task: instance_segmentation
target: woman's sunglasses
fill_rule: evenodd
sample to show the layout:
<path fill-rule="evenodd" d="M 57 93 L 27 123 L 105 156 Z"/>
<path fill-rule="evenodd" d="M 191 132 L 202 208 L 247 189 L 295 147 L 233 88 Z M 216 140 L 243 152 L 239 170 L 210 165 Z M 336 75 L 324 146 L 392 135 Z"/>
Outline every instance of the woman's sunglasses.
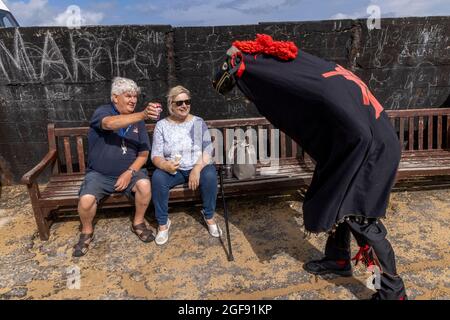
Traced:
<path fill-rule="evenodd" d="M 189 99 L 185 100 L 181 100 L 172 102 L 177 106 L 179 107 L 183 105 L 183 104 L 187 104 L 185 105 L 187 106 L 191 105 L 191 100 Z"/>

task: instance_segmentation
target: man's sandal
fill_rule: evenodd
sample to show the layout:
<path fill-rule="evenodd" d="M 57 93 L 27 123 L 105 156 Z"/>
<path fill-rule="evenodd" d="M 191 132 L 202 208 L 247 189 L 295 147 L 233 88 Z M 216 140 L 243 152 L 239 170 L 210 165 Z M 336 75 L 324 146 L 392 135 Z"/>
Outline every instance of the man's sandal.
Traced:
<path fill-rule="evenodd" d="M 140 240 L 147 243 L 152 241 L 156 238 L 155 237 L 153 233 L 152 230 L 148 229 L 145 223 L 146 222 L 144 222 L 137 225 L 131 225 L 131 231 L 137 235 Z"/>
<path fill-rule="evenodd" d="M 81 233 L 80 236 L 78 243 L 74 246 L 74 250 L 72 256 L 75 257 L 79 257 L 83 256 L 87 253 L 89 249 L 89 245 L 92 241 L 94 237 L 94 233 L 87 234 Z"/>

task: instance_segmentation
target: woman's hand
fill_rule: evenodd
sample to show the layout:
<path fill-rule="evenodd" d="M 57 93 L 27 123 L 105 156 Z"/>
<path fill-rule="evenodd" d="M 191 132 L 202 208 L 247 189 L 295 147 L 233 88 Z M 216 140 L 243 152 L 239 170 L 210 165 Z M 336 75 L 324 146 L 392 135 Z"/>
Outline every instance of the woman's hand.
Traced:
<path fill-rule="evenodd" d="M 171 174 L 175 174 L 178 169 L 180 165 L 180 163 L 179 161 L 177 162 L 173 160 L 168 160 L 164 162 L 163 166 L 163 170 Z"/>
<path fill-rule="evenodd" d="M 194 167 L 191 171 L 189 176 L 189 180 L 188 184 L 190 189 L 192 190 L 196 190 L 199 186 L 200 175 L 201 169 L 198 167 Z"/>
<path fill-rule="evenodd" d="M 116 182 L 114 186 L 116 192 L 120 192 L 126 189 L 130 183 L 132 178 L 132 173 L 130 170 L 126 170 L 125 172 L 120 175 Z"/>

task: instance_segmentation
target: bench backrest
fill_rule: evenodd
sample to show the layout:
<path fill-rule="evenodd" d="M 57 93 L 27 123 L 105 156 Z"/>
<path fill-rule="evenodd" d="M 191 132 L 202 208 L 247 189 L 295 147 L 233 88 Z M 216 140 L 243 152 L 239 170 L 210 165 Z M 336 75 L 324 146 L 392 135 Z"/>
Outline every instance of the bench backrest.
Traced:
<path fill-rule="evenodd" d="M 428 109 L 391 110 L 387 111 L 393 125 L 397 131 L 403 154 L 426 152 L 436 152 L 445 151 L 450 149 L 450 108 L 432 108 Z"/>
<path fill-rule="evenodd" d="M 227 162 L 226 152 L 229 148 L 235 135 L 243 134 L 250 137 L 250 142 L 254 143 L 257 153 L 258 166 L 270 165 L 270 158 L 275 156 L 282 162 L 298 161 L 304 158 L 301 148 L 291 139 L 282 132 L 275 128 L 264 118 L 247 118 L 245 119 L 213 120 L 206 121 L 211 133 L 214 149 L 215 159 L 222 163 Z M 86 169 L 87 155 L 87 141 L 88 127 L 68 128 L 55 128 L 54 124 L 48 124 L 49 149 L 58 149 L 58 159 L 53 168 L 53 173 L 71 174 L 76 173 L 84 173 Z M 147 124 L 146 127 L 151 139 L 155 124 Z"/>
<path fill-rule="evenodd" d="M 278 157 L 280 163 L 291 163 L 309 161 L 308 157 L 299 145 L 282 132 L 275 128 L 264 118 L 247 118 L 243 119 L 211 120 L 206 121 L 212 136 L 216 159 L 222 159 L 222 164 L 226 162 L 226 152 L 232 142 L 233 136 L 239 131 L 257 140 L 253 142 L 257 150 L 258 166 L 271 165 L 267 158 Z M 437 152 L 446 150 L 450 148 L 450 108 L 434 109 L 387 110 L 387 112 L 392 124 L 396 128 L 403 153 L 428 152 Z M 53 173 L 65 173 L 69 174 L 85 172 L 87 157 L 87 139 L 88 127 L 68 128 L 55 128 L 54 124 L 48 124 L 48 130 L 49 148 L 58 150 L 59 157 L 53 168 Z M 151 139 L 155 124 L 147 124 L 146 126 Z M 266 148 L 262 148 L 265 143 Z"/>

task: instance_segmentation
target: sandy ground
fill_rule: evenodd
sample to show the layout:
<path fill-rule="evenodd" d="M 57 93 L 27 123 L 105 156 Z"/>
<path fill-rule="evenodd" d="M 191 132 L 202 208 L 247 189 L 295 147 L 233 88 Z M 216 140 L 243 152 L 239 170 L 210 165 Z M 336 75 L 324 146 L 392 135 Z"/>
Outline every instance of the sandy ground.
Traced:
<path fill-rule="evenodd" d="M 200 217 L 199 207 L 191 205 L 173 207 L 170 211 L 172 226 L 169 242 L 163 246 L 141 242 L 130 230 L 130 210 L 102 212 L 96 225 L 96 237 L 87 255 L 82 258 L 71 258 L 72 246 L 77 242 L 79 222 L 75 219 L 64 218 L 52 226 L 50 241 L 39 241 L 29 198 L 25 188 L 21 186 L 3 187 L 0 202 L 0 299 L 366 299 L 374 292 L 365 286 L 369 274 L 362 265 L 355 266 L 353 278 L 341 278 L 332 276 L 316 277 L 305 272 L 302 267 L 307 260 L 322 257 L 326 234 L 304 238 L 300 197 L 293 195 L 285 197 L 229 200 L 231 234 L 235 261 L 227 262 L 226 247 L 219 239 L 210 237 Z M 450 299 L 450 190 L 396 192 L 392 195 L 385 224 L 389 231 L 389 238 L 396 252 L 398 269 L 405 282 L 409 299 Z M 219 206 L 217 219 L 223 227 L 223 211 Z M 154 218 L 149 214 L 149 223 L 156 227 Z M 356 253 L 355 243 L 352 251 Z"/>

